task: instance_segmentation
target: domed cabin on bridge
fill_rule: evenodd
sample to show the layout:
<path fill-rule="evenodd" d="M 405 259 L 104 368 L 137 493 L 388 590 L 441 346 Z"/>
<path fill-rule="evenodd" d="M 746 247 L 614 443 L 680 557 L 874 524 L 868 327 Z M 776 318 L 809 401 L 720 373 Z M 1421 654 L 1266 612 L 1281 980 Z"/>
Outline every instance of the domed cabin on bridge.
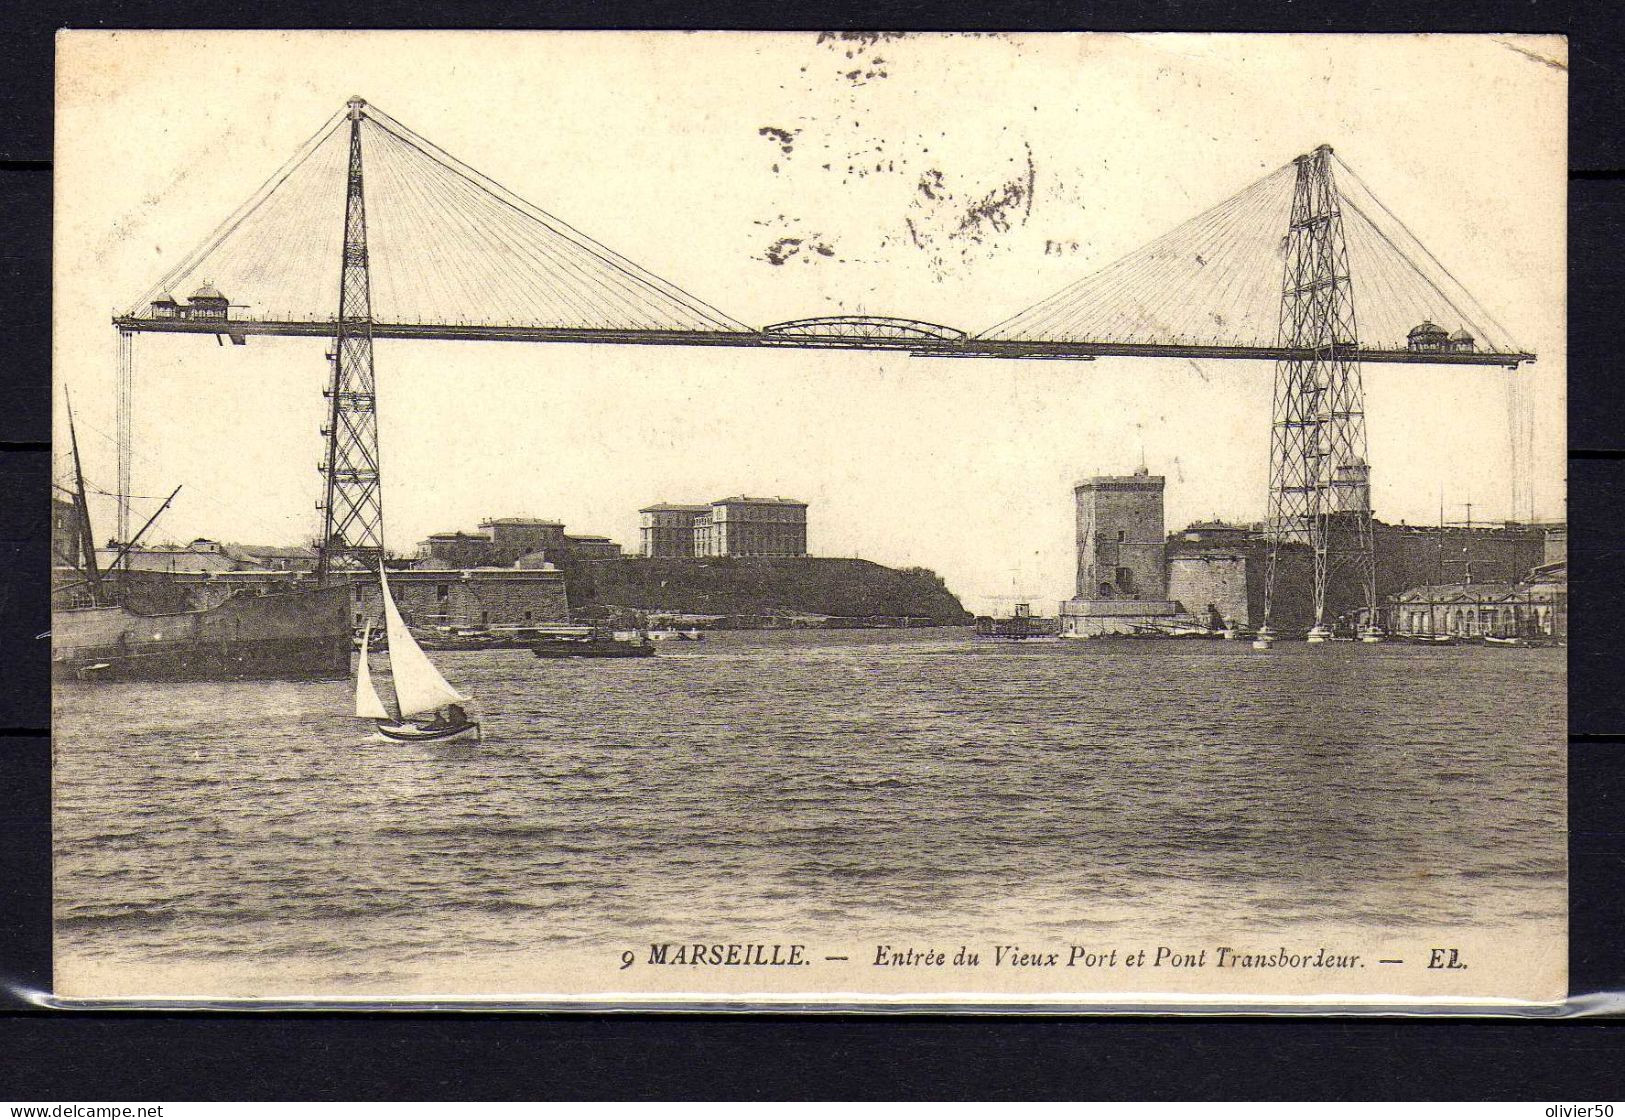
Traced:
<path fill-rule="evenodd" d="M 1476 353 L 1476 340 L 1473 334 L 1464 328 L 1449 332 L 1431 321 L 1425 320 L 1407 332 L 1407 349 L 1414 352 L 1451 353 Z"/>
<path fill-rule="evenodd" d="M 212 283 L 205 281 L 201 287 L 190 296 L 189 305 L 186 309 L 186 317 L 196 320 L 226 320 L 229 312 L 229 301 Z"/>
<path fill-rule="evenodd" d="M 1449 333 L 1429 320 L 1425 320 L 1407 332 L 1407 348 L 1413 352 L 1446 352 L 1450 339 Z"/>
<path fill-rule="evenodd" d="M 152 319 L 190 320 L 195 321 L 224 321 L 229 318 L 230 300 L 210 282 L 206 280 L 189 298 L 186 304 L 181 304 L 169 291 L 164 291 L 152 300 L 149 306 L 149 313 Z"/>

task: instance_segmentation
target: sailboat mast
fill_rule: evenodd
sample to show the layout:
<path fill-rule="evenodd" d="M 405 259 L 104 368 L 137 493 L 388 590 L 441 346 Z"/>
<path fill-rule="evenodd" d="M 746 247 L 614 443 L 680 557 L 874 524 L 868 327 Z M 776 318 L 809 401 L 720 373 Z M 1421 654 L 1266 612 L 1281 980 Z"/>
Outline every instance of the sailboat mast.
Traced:
<path fill-rule="evenodd" d="M 1441 484 L 1439 498 L 1439 509 L 1437 543 L 1436 570 L 1435 585 L 1442 585 L 1444 581 L 1444 551 L 1445 539 L 1444 490 Z"/>
<path fill-rule="evenodd" d="M 70 440 L 76 480 L 75 499 L 77 530 L 76 535 L 83 562 L 83 571 L 94 605 L 102 605 L 101 574 L 96 560 L 94 538 L 91 530 L 86 489 L 69 392 L 64 387 L 64 396 L 70 431 Z"/>

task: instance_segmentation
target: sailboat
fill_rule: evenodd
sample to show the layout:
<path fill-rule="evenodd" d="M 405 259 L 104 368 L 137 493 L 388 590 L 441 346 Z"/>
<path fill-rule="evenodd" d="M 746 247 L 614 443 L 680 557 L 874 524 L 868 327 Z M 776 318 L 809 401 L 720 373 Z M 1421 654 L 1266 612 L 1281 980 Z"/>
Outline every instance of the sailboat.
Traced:
<path fill-rule="evenodd" d="M 356 681 L 356 717 L 373 720 L 380 734 L 396 741 L 431 741 L 470 737 L 481 738 L 481 724 L 468 718 L 462 706 L 472 701 L 450 685 L 421 649 L 401 617 L 393 599 L 382 564 L 379 573 L 396 702 L 400 717 L 397 721 L 390 714 L 373 683 L 369 669 L 370 623 L 364 632 Z M 416 722 L 417 718 L 435 713 L 435 719 L 427 723 Z"/>

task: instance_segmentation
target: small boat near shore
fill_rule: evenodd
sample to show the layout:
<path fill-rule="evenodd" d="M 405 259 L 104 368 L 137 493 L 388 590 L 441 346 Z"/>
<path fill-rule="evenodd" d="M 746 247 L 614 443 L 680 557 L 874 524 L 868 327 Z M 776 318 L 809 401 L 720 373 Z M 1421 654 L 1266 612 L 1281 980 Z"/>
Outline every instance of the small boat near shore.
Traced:
<path fill-rule="evenodd" d="M 649 636 L 641 633 L 623 637 L 604 627 L 583 627 L 584 633 L 552 634 L 529 644 L 533 655 L 541 659 L 650 657 L 656 653 L 656 646 Z"/>
<path fill-rule="evenodd" d="M 1175 639 L 1223 640 L 1225 633 L 1224 628 L 1215 628 L 1194 624 L 1174 624 L 1164 627 L 1154 627 L 1158 632 L 1157 636 Z"/>
<path fill-rule="evenodd" d="M 1557 640 L 1542 636 L 1512 635 L 1484 635 L 1482 641 L 1487 645 L 1491 645 L 1518 648 L 1552 648 L 1560 644 Z"/>
<path fill-rule="evenodd" d="M 979 641 L 1000 641 L 1043 642 L 1060 640 L 1059 620 L 1032 615 L 1030 604 L 1023 602 L 1016 604 L 1013 613 L 1006 617 L 981 616 L 976 619 L 972 637 Z"/>
<path fill-rule="evenodd" d="M 356 676 L 355 717 L 373 721 L 377 732 L 387 739 L 404 742 L 439 741 L 481 737 L 481 723 L 468 717 L 464 706 L 472 701 L 449 684 L 416 642 L 396 608 L 381 564 L 379 575 L 390 653 L 391 681 L 399 716 L 392 716 L 372 681 L 369 664 L 370 624 L 364 632 Z M 432 715 L 426 722 L 419 718 Z"/>

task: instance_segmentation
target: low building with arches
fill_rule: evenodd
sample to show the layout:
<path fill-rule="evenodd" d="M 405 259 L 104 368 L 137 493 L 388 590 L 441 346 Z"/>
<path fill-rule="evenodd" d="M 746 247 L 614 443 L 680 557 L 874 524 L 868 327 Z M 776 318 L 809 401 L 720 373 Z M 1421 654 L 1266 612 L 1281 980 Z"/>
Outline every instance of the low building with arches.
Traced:
<path fill-rule="evenodd" d="M 1566 563 L 1561 562 L 1536 568 L 1527 579 L 1515 582 L 1458 583 L 1415 586 L 1389 598 L 1389 631 L 1402 635 L 1446 635 L 1457 638 L 1512 637 L 1566 639 L 1567 630 L 1567 594 Z"/>

